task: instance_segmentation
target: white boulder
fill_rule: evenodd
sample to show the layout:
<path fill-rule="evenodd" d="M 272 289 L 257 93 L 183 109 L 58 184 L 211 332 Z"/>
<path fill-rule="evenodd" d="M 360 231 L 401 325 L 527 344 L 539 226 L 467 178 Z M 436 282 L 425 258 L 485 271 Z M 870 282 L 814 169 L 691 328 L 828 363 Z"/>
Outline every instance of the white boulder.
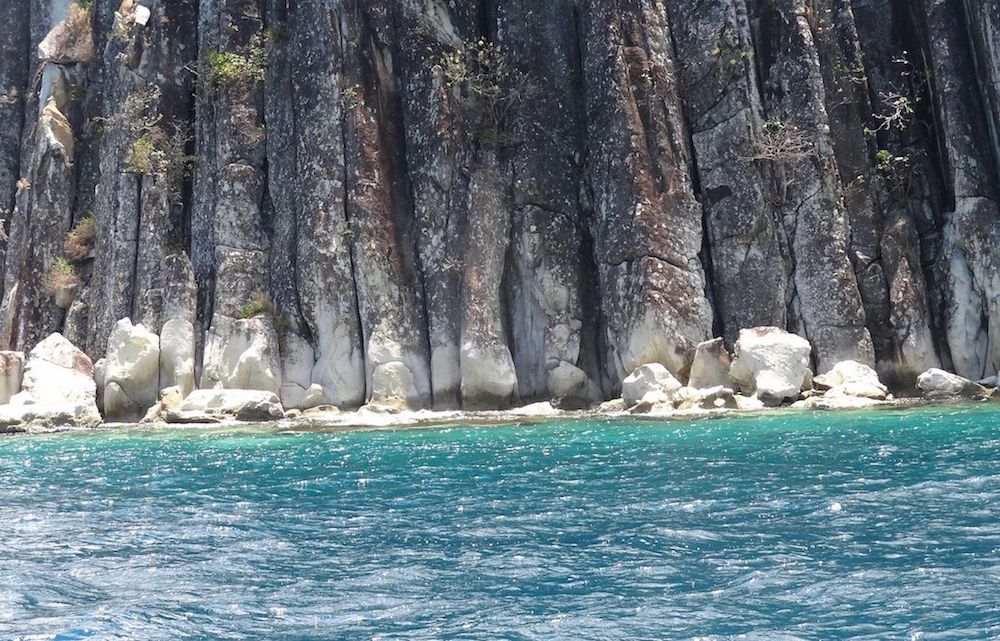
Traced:
<path fill-rule="evenodd" d="M 720 386 L 726 388 L 733 386 L 730 371 L 732 359 L 721 337 L 698 344 L 691 368 L 688 386 L 697 389 L 708 389 Z"/>
<path fill-rule="evenodd" d="M 24 369 L 21 392 L 11 397 L 9 404 L 0 407 L 0 431 L 19 431 L 30 429 L 74 426 L 79 427 L 95 427 L 102 421 L 96 402 L 96 384 L 94 380 L 94 367 L 90 358 L 61 335 L 56 333 L 49 336 L 39 343 L 29 352 Z"/>
<path fill-rule="evenodd" d="M 769 404 L 779 404 L 787 400 L 796 400 L 811 377 L 810 366 L 811 344 L 805 339 L 776 327 L 759 327 L 741 330 L 735 348 L 735 354 L 730 372 L 734 382 L 744 393 L 754 395 L 763 402 Z"/>
<path fill-rule="evenodd" d="M 130 319 L 126 318 L 117 322 L 110 335 L 103 370 L 103 400 L 106 420 L 113 422 L 138 421 L 156 403 L 159 391 L 160 356 L 159 337 L 141 325 L 133 325 Z"/>
<path fill-rule="evenodd" d="M 955 396 L 972 397 L 985 397 L 988 393 L 986 389 L 968 379 L 940 369 L 933 368 L 919 375 L 917 381 L 917 386 L 926 396 L 937 397 Z"/>
<path fill-rule="evenodd" d="M 865 398 L 875 400 L 885 400 L 888 395 L 888 389 L 879 379 L 876 371 L 869 366 L 855 361 L 844 361 L 838 363 L 826 374 L 816 376 L 812 379 L 814 387 L 819 390 L 827 390 L 825 396 L 829 398 L 842 397 L 850 397 Z"/>
<path fill-rule="evenodd" d="M 681 389 L 681 385 L 665 366 L 659 363 L 649 363 L 639 367 L 622 382 L 622 398 L 627 406 L 631 407 L 640 404 L 658 405 L 667 403 L 672 404 L 676 401 L 678 393 Z"/>
<path fill-rule="evenodd" d="M 281 366 L 278 342 L 271 318 L 267 315 L 259 315 L 252 318 L 235 320 L 222 316 L 216 316 L 215 323 L 206 336 L 202 382 L 201 388 L 218 388 L 242 390 L 262 390 L 279 394 L 281 390 Z"/>
<path fill-rule="evenodd" d="M 560 361 L 558 365 L 547 372 L 547 388 L 558 405 L 565 409 L 580 409 L 590 406 L 594 400 L 589 378 L 583 370 L 565 361 Z"/>
<path fill-rule="evenodd" d="M 277 395 L 272 392 L 260 390 L 228 389 L 201 389 L 193 392 L 184 399 L 176 409 L 165 408 L 165 418 L 168 423 L 213 422 L 223 419 L 233 419 L 250 422 L 280 420 L 285 414 Z"/>
<path fill-rule="evenodd" d="M 175 318 L 166 321 L 161 328 L 160 335 L 159 384 L 164 387 L 178 386 L 184 394 L 189 394 L 195 387 L 195 330 L 193 324 L 185 319 Z"/>

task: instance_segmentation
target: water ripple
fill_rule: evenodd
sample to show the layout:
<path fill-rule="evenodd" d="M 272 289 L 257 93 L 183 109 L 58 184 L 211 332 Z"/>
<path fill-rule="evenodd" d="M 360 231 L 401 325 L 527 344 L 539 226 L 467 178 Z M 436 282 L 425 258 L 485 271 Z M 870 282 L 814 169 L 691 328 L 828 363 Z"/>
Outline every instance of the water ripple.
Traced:
<path fill-rule="evenodd" d="M 257 429 L 162 432 L 131 431 L 0 439 L 0 639 L 11 641 L 437 639 L 490 640 L 684 639 L 691 640 L 1000 640 L 1000 412 L 984 407 L 869 414 L 806 414 L 692 423 L 662 423 L 604 420 L 536 426 L 346 433 L 278 433 Z"/>

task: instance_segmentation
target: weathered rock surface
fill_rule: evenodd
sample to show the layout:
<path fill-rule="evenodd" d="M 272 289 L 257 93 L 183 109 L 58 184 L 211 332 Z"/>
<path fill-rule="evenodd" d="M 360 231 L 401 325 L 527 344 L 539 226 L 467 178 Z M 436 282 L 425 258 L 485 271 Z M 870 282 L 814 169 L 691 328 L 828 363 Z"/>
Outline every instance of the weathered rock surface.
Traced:
<path fill-rule="evenodd" d="M 216 422 L 222 419 L 232 419 L 249 422 L 279 420 L 285 415 L 277 394 L 265 391 L 230 389 L 205 389 L 196 390 L 187 396 L 176 409 L 165 408 L 164 419 L 169 423 L 185 423 Z"/>
<path fill-rule="evenodd" d="M 874 367 L 891 388 L 912 389 L 920 372 L 939 367 L 976 381 L 1000 369 L 1000 4 L 995 0 L 815 0 L 640 0 L 287 2 L 283 0 L 217 0 L 84 3 L 27 0 L 0 5 L 0 229 L 10 240 L 1 246 L 0 348 L 28 352 L 52 332 L 60 332 L 98 359 L 119 319 L 129 318 L 160 336 L 159 386 L 256 388 L 278 394 L 288 409 L 401 403 L 410 409 L 491 409 L 548 400 L 568 409 L 591 406 L 618 394 L 620 382 L 640 366 L 657 362 L 691 387 L 731 386 L 724 359 L 748 327 L 775 326 L 808 340 L 807 366 L 825 374 L 845 360 Z M 759 382 L 751 371 L 737 382 L 774 402 L 796 398 L 797 371 Z M 94 238 L 68 252 L 68 235 L 94 215 Z M 115 405 L 118 382 L 108 379 L 99 391 Z"/>
<path fill-rule="evenodd" d="M 5 404 L 9 402 L 12 397 L 21 391 L 22 382 L 25 360 L 24 353 L 18 352 L 0 351 L 0 404 Z"/>
<path fill-rule="evenodd" d="M 676 401 L 682 386 L 666 367 L 658 363 L 653 363 L 640 366 L 622 381 L 622 398 L 626 405 L 630 407 L 638 404 L 671 404 Z"/>
<path fill-rule="evenodd" d="M 719 387 L 732 387 L 730 372 L 732 357 L 725 347 L 722 337 L 708 341 L 703 342 L 697 345 L 687 386 L 698 389 L 703 389 Z"/>
<path fill-rule="evenodd" d="M 201 387 L 246 390 L 263 390 L 279 394 L 281 389 L 281 368 L 278 342 L 276 338 L 271 319 L 263 314 L 250 319 L 232 320 L 224 316 L 219 316 L 206 338 L 203 372 Z"/>
<path fill-rule="evenodd" d="M 926 396 L 937 397 L 958 396 L 972 398 L 984 398 L 988 396 L 988 391 L 982 386 L 958 375 L 938 369 L 931 369 L 918 375 L 917 386 Z"/>
<path fill-rule="evenodd" d="M 735 349 L 731 370 L 732 381 L 745 393 L 754 395 L 766 403 L 779 404 L 784 401 L 797 399 L 811 375 L 809 368 L 811 349 L 809 342 L 801 337 L 775 327 L 761 327 L 741 331 Z"/>
<path fill-rule="evenodd" d="M 139 421 L 156 402 L 160 388 L 160 338 L 141 325 L 133 325 L 130 319 L 123 319 L 117 323 L 108 340 L 108 351 L 104 362 L 102 379 L 104 416 L 108 422 L 120 422 Z"/>
<path fill-rule="evenodd" d="M 813 377 L 813 385 L 815 389 L 825 391 L 824 396 L 829 399 L 840 396 L 844 396 L 884 400 L 888 397 L 888 389 L 879 379 L 877 372 L 872 368 L 864 364 L 853 361 L 844 361 L 836 364 L 828 373 Z"/>
<path fill-rule="evenodd" d="M 0 431 L 22 431 L 28 429 L 58 427 L 92 427 L 102 423 L 96 402 L 97 390 L 94 375 L 94 367 L 89 357 L 59 334 L 52 334 L 37 344 L 28 355 L 24 370 L 22 391 L 11 398 L 9 403 L 0 407 Z"/>
<path fill-rule="evenodd" d="M 680 401 L 676 408 L 681 410 L 696 409 L 710 410 L 723 409 L 739 409 L 739 405 L 733 390 L 722 385 L 709 388 L 682 388 L 678 394 Z"/>

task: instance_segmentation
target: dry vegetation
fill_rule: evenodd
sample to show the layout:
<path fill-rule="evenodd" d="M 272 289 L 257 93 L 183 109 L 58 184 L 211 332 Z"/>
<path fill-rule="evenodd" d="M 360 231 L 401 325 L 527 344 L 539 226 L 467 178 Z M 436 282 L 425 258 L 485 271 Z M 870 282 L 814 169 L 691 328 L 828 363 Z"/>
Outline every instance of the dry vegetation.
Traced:
<path fill-rule="evenodd" d="M 82 4 L 75 3 L 68 5 L 66 17 L 63 22 L 56 26 L 50 35 L 51 50 L 53 59 L 60 61 L 89 62 L 93 59 L 94 47 L 90 5 L 86 3 Z"/>
<path fill-rule="evenodd" d="M 814 143 L 806 132 L 793 125 L 776 120 L 766 121 L 754 135 L 748 160 L 759 161 L 767 161 L 781 163 L 790 163 L 808 158 L 814 154 Z"/>
<path fill-rule="evenodd" d="M 64 253 L 71 261 L 80 261 L 86 259 L 90 254 L 93 249 L 96 237 L 96 219 L 93 213 L 80 220 L 68 234 L 64 242 Z"/>
<path fill-rule="evenodd" d="M 42 280 L 42 287 L 43 291 L 46 295 L 53 296 L 61 291 L 79 286 L 81 282 L 80 278 L 75 266 L 68 260 L 64 257 L 59 257 L 52 264 L 46 272 Z"/>

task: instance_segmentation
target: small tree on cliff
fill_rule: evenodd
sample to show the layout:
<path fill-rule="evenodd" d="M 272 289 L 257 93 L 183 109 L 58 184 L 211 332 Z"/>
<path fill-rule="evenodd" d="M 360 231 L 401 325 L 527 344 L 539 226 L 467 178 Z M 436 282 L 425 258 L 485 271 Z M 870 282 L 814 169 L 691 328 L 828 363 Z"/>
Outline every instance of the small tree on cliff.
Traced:
<path fill-rule="evenodd" d="M 123 132 L 129 141 L 124 160 L 124 168 L 127 173 L 154 176 L 165 184 L 172 202 L 179 201 L 185 174 L 194 158 L 185 152 L 191 138 L 188 125 L 176 119 L 166 118 L 158 111 L 161 95 L 159 88 L 154 87 L 131 94 L 126 99 L 120 112 L 106 121 L 109 129 Z"/>
<path fill-rule="evenodd" d="M 472 121 L 478 130 L 480 143 L 497 147 L 509 144 L 513 141 L 503 130 L 510 118 L 529 96 L 532 84 L 528 75 L 510 66 L 502 50 L 495 44 L 482 38 L 463 44 L 441 57 L 437 67 L 443 75 L 446 86 L 459 94 Z"/>

